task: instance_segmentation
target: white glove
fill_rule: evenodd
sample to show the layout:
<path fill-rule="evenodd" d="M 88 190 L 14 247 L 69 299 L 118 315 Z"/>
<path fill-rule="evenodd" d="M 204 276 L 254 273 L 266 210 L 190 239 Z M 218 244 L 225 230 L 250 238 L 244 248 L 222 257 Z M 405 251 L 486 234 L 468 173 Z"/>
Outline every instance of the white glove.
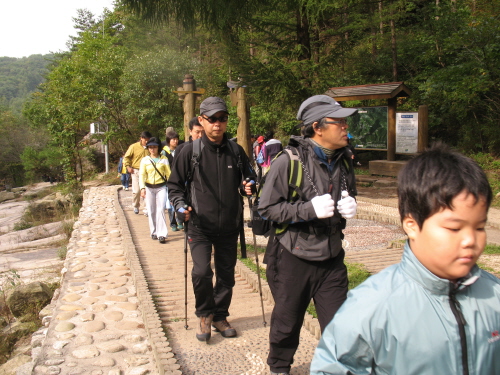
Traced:
<path fill-rule="evenodd" d="M 351 197 L 347 191 L 342 191 L 342 199 L 338 201 L 337 206 L 338 212 L 345 218 L 351 218 L 355 216 L 356 214 L 357 208 L 357 204 L 356 200 L 352 197 Z"/>
<path fill-rule="evenodd" d="M 332 198 L 330 194 L 323 194 L 325 195 L 317 196 L 311 199 L 312 204 L 317 217 L 320 219 L 325 218 L 332 217 L 334 213 L 334 205 L 335 203 Z"/>

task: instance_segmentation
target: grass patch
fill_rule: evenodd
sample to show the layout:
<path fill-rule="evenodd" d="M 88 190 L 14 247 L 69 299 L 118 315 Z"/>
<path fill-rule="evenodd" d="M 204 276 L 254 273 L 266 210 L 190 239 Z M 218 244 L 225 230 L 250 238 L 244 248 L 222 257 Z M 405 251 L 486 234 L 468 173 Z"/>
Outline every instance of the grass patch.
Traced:
<path fill-rule="evenodd" d="M 497 245 L 487 244 L 483 253 L 483 254 L 496 255 L 500 254 L 500 246 Z"/>
<path fill-rule="evenodd" d="M 345 262 L 347 268 L 349 281 L 348 288 L 349 290 L 354 288 L 363 282 L 369 277 L 371 276 L 371 273 L 367 271 L 363 264 L 355 263 L 351 263 Z M 254 253 L 252 245 L 248 246 L 247 244 L 247 258 L 241 258 L 241 255 L 238 255 L 238 259 L 249 268 L 252 272 L 257 273 L 257 266 L 255 262 L 253 257 L 250 256 L 250 250 L 252 255 Z M 313 302 L 311 302 L 306 311 L 315 318 L 317 318 L 317 314 Z M 259 267 L 260 269 L 260 275 L 262 279 L 267 281 L 265 270 L 263 267 Z M 266 252 L 264 247 L 257 246 L 258 252 L 262 253 Z"/>
<path fill-rule="evenodd" d="M 68 252 L 67 246 L 60 246 L 57 251 L 57 255 L 60 260 L 65 260 L 67 255 L 67 250 Z"/>
<path fill-rule="evenodd" d="M 41 325 L 39 322 L 29 321 L 18 323 L 16 326 L 12 327 L 11 326 L 4 328 L 0 335 L 0 364 L 7 362 L 10 358 L 12 352 L 17 342 L 22 340 L 32 335 Z"/>
<path fill-rule="evenodd" d="M 371 273 L 367 271 L 363 264 L 355 263 L 350 263 L 346 262 L 347 269 L 348 273 L 349 282 L 348 289 L 352 289 L 356 287 L 366 280 L 367 278 L 371 276 Z"/>
<path fill-rule="evenodd" d="M 13 229 L 15 231 L 19 231 L 31 228 L 33 227 L 33 224 L 28 222 L 24 217 L 21 220 L 14 224 Z"/>
<path fill-rule="evenodd" d="M 355 175 L 370 175 L 369 169 L 367 169 L 355 168 L 354 171 Z"/>
<path fill-rule="evenodd" d="M 496 198 L 496 194 L 500 193 L 500 159 L 495 158 L 491 154 L 487 153 L 477 153 L 468 155 L 471 158 L 476 161 L 485 172 L 492 189 L 494 198 L 492 204 L 493 208 L 494 207 L 500 208 L 500 198 Z"/>
<path fill-rule="evenodd" d="M 483 270 L 488 272 L 500 278 L 500 273 L 499 273 L 494 269 L 490 267 L 489 267 L 484 264 L 480 262 L 477 262 L 477 266 Z"/>
<path fill-rule="evenodd" d="M 23 199 L 27 201 L 32 201 L 36 199 L 41 199 L 55 192 L 56 192 L 56 188 L 57 186 L 53 185 L 55 186 L 50 186 L 37 191 L 37 192 L 24 195 L 23 194 Z"/>

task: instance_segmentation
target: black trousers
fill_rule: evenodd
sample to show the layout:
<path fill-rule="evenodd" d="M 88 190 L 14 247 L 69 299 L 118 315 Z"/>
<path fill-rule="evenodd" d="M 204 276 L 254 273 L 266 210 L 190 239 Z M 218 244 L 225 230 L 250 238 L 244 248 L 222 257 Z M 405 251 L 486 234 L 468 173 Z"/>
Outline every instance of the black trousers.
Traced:
<path fill-rule="evenodd" d="M 348 289 L 347 269 L 344 263 L 344 250 L 337 257 L 323 261 L 309 261 L 296 257 L 278 243 L 277 239 L 270 239 L 274 242 L 268 246 L 266 275 L 275 303 L 271 318 L 270 337 L 270 350 L 267 362 L 273 372 L 289 372 L 292 364 L 294 355 L 299 345 L 300 332 L 304 319 L 304 315 L 311 300 L 313 298 L 322 332 L 345 300 Z"/>
<path fill-rule="evenodd" d="M 195 314 L 199 317 L 204 317 L 214 313 L 214 321 L 224 320 L 229 314 L 229 308 L 232 297 L 232 291 L 235 284 L 235 278 L 234 273 L 237 257 L 237 246 L 238 232 L 231 234 L 218 235 L 207 233 L 201 231 L 193 225 L 188 225 L 188 242 L 190 247 L 193 263 L 192 276 L 192 280 L 195 297 L 195 305 L 196 309 Z M 214 274 L 211 267 L 212 245 L 214 249 L 214 257 L 215 273 L 216 277 L 214 286 L 213 279 Z"/>

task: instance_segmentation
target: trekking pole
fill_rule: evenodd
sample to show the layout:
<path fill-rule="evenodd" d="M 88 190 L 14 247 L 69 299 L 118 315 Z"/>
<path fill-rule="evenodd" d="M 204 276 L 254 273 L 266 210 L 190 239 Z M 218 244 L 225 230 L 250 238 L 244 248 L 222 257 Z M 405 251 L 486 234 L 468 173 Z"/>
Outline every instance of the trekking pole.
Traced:
<path fill-rule="evenodd" d="M 258 283 L 260 298 L 262 312 L 263 322 L 264 327 L 266 327 L 267 323 L 265 318 L 265 314 L 263 301 L 263 297 L 261 281 L 260 270 L 258 253 L 256 240 L 256 236 L 252 228 L 253 239 L 253 243 L 256 261 L 258 279 Z M 252 216 L 252 207 L 253 209 L 251 197 L 248 197 L 248 198 L 250 213 Z"/>
<path fill-rule="evenodd" d="M 187 251 L 188 243 L 188 221 L 184 221 L 184 229 L 185 233 L 184 238 L 184 264 L 185 292 L 185 323 L 184 327 L 187 331 L 188 327 L 187 323 L 188 319 L 187 314 L 187 308 L 188 304 L 187 297 L 187 259 L 188 249 Z M 187 204 L 184 208 L 186 211 L 188 208 Z"/>

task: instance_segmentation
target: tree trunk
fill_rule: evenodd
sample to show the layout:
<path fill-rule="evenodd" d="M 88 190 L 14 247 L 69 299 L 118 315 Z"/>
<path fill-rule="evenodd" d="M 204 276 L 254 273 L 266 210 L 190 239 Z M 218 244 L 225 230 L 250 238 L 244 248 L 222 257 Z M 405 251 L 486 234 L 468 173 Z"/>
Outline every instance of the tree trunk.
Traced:
<path fill-rule="evenodd" d="M 297 11 L 296 15 L 297 23 L 296 27 L 297 41 L 297 45 L 300 46 L 300 53 L 298 59 L 300 61 L 305 60 L 309 60 L 311 57 L 311 43 L 309 31 L 309 23 L 308 19 L 306 15 L 305 7 L 303 7 L 301 11 Z"/>
<path fill-rule="evenodd" d="M 396 81 L 398 80 L 397 59 L 397 53 L 396 34 L 395 25 L 393 12 L 391 9 L 391 18 L 390 23 L 391 35 L 391 39 L 392 61 L 392 72 L 393 80 Z"/>

